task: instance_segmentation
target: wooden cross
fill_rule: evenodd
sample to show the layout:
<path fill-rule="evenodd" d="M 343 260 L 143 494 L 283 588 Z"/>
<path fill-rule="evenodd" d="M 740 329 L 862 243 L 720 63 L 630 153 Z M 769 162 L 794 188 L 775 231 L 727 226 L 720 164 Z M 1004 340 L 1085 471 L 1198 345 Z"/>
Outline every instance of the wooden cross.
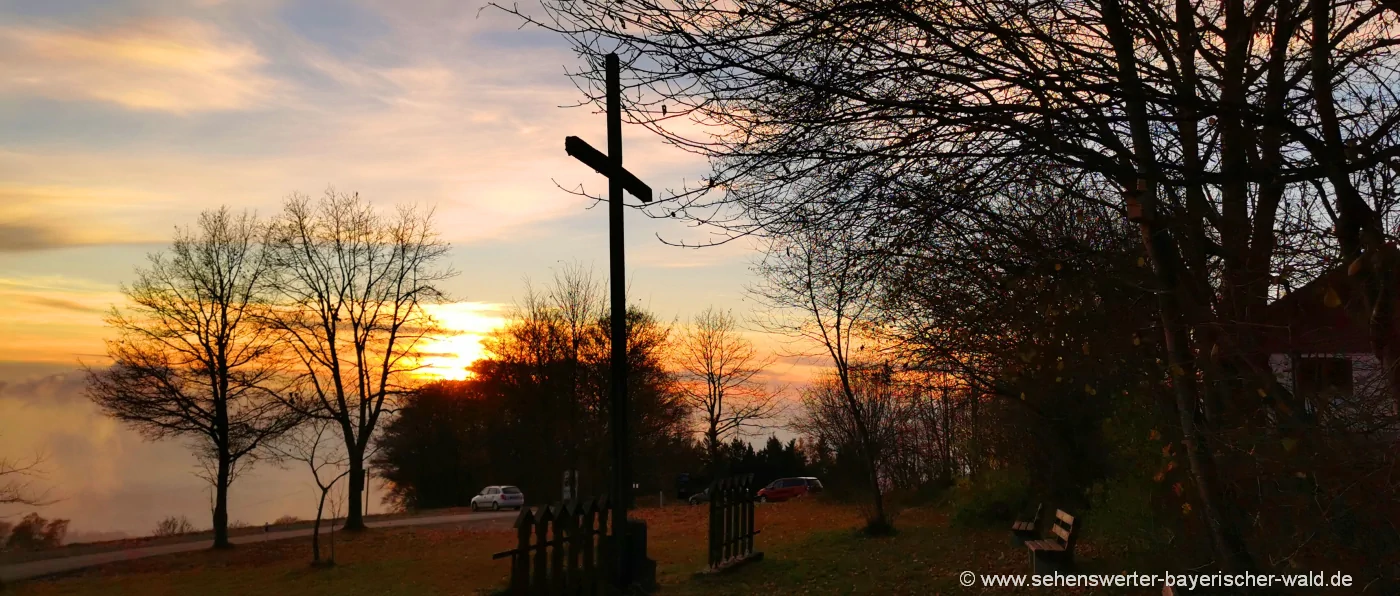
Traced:
<path fill-rule="evenodd" d="M 620 158 L 616 161 L 600 152 L 579 137 L 570 136 L 565 138 L 565 145 L 567 154 L 574 157 L 610 179 L 610 190 L 613 183 L 620 184 L 623 190 L 634 195 L 644 203 L 652 202 L 652 190 L 632 173 L 621 166 Z"/>
<path fill-rule="evenodd" d="M 608 142 L 608 155 L 603 154 L 578 137 L 570 136 L 565 139 L 565 152 L 609 179 L 611 342 L 610 424 L 613 450 L 612 507 L 613 531 L 616 540 L 617 584 L 622 589 L 639 580 L 647 584 L 654 580 L 636 577 L 634 554 L 627 541 L 627 510 L 632 492 L 628 420 L 629 403 L 626 390 L 627 364 L 625 276 L 623 221 L 623 206 L 624 190 L 646 203 L 652 202 L 652 190 L 638 178 L 623 167 L 622 153 L 619 58 L 614 52 L 606 56 L 606 103 Z"/>

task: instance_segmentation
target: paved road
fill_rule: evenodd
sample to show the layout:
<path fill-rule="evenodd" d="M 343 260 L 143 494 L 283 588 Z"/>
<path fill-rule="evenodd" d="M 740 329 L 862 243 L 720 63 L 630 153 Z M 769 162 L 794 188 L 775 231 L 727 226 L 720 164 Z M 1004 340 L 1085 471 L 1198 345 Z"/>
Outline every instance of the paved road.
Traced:
<path fill-rule="evenodd" d="M 212 539 L 160 545 L 49 559 L 0 566 L 0 581 L 9 582 L 76 570 L 109 563 L 175 553 L 203 550 L 212 547 Z M 387 527 L 475 523 L 494 519 L 513 518 L 518 514 L 514 512 L 485 512 L 477 513 L 367 521 L 366 525 L 373 528 Z M 230 537 L 230 543 L 241 544 L 312 536 L 312 529 L 303 529 L 279 531 Z M 329 533 L 329 526 L 322 528 L 322 533 Z"/>

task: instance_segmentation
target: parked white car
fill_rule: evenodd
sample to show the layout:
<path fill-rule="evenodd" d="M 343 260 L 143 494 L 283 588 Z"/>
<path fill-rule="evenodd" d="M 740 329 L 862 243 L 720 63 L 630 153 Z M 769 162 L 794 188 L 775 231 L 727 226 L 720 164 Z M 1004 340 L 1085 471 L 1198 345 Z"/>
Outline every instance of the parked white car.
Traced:
<path fill-rule="evenodd" d="M 489 486 L 484 489 L 476 496 L 471 499 L 471 507 L 474 512 L 483 509 L 489 509 L 495 511 L 505 508 L 521 509 L 524 504 L 524 495 L 516 486 Z"/>

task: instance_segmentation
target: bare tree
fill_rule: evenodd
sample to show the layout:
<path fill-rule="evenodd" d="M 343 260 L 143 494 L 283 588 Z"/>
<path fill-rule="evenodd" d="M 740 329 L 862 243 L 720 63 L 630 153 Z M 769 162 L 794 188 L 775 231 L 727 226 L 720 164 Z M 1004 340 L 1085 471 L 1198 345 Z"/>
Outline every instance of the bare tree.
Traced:
<path fill-rule="evenodd" d="M 548 291 L 549 309 L 563 335 L 564 364 L 567 368 L 564 406 L 565 436 L 562 444 L 569 474 L 569 494 L 577 496 L 580 488 L 577 473 L 586 448 L 583 428 L 588 422 L 590 411 L 590 400 L 585 397 L 585 353 L 588 348 L 589 336 L 596 328 L 596 322 L 603 317 L 605 301 L 602 284 L 593 277 L 592 269 L 575 262 L 555 272 L 553 284 Z"/>
<path fill-rule="evenodd" d="M 872 410 L 859 393 L 857 374 L 864 364 L 872 361 L 873 350 L 867 353 L 861 339 L 874 337 L 876 289 L 871 267 L 876 263 L 864 254 L 858 230 L 847 228 L 833 231 L 809 230 L 772 245 L 768 259 L 759 267 L 766 281 L 753 292 L 779 312 L 768 325 L 772 329 L 815 345 L 831 359 L 840 400 L 855 432 L 853 444 L 865 465 L 867 487 L 871 494 L 873 510 L 867 527 L 873 531 L 884 531 L 890 527 L 879 476 L 877 412 Z"/>
<path fill-rule="evenodd" d="M 336 520 L 340 519 L 341 511 L 345 508 L 346 498 L 345 494 L 334 496 L 330 501 L 331 520 Z M 326 564 L 328 566 L 334 565 L 335 559 L 335 523 L 331 524 L 329 541 L 330 551 Z"/>
<path fill-rule="evenodd" d="M 333 423 L 326 420 L 314 420 L 290 433 L 275 447 L 275 455 L 279 460 L 304 463 L 310 470 L 319 492 L 318 503 L 312 534 L 313 566 L 321 565 L 320 529 L 328 496 L 337 483 L 349 474 L 348 459 L 345 453 L 343 442 L 335 440 Z M 333 565 L 334 559 L 333 554 L 328 562 Z"/>
<path fill-rule="evenodd" d="M 886 459 L 900 440 L 898 423 L 905 409 L 892 369 L 884 363 L 849 362 L 845 382 L 834 370 L 816 380 L 801 393 L 801 412 L 793 425 L 798 431 L 838 450 L 850 449 L 859 452 L 874 471 L 875 487 L 879 487 L 886 472 Z M 887 531 L 890 518 L 881 498 L 871 501 L 876 510 L 870 517 L 869 531 Z"/>
<path fill-rule="evenodd" d="M 454 274 L 449 270 L 436 268 L 449 249 L 432 228 L 432 212 L 404 206 L 387 218 L 358 196 L 328 191 L 319 202 L 298 194 L 288 198 L 282 215 L 271 227 L 268 241 L 279 274 L 275 286 L 280 301 L 268 322 L 285 333 L 300 363 L 301 394 L 289 403 L 305 415 L 334 422 L 342 436 L 349 462 L 346 530 L 363 530 L 362 492 L 366 481 L 365 458 L 381 416 L 414 384 L 413 372 L 423 367 L 417 353 L 427 339 L 438 333 L 437 323 L 423 307 L 446 298 L 436 284 Z"/>
<path fill-rule="evenodd" d="M 36 491 L 32 484 L 33 479 L 41 475 L 41 471 L 45 458 L 39 453 L 25 461 L 9 457 L 0 457 L 0 505 L 16 504 L 21 505 L 40 506 L 52 503 L 48 496 L 49 490 Z"/>
<path fill-rule="evenodd" d="M 236 214 L 225 208 L 201 213 L 196 230 L 179 230 L 168 252 L 151 254 L 149 267 L 137 270 L 137 282 L 122 289 L 131 304 L 125 309 L 114 309 L 106 320 L 119 336 L 107 342 L 107 353 L 115 363 L 107 369 L 88 368 L 88 395 L 103 412 L 128 424 L 148 439 L 189 438 L 209 472 L 208 478 L 216 492 L 213 510 L 214 547 L 228 549 L 228 490 L 239 467 L 261 447 L 293 426 L 299 418 L 276 397 L 287 388 L 287 366 L 282 356 L 282 334 L 259 323 L 268 314 L 267 286 L 272 276 L 272 264 L 259 243 L 262 228 L 252 214 Z"/>
<path fill-rule="evenodd" d="M 1266 413 L 1293 446 L 1279 472 L 1317 478 L 1319 435 L 1301 399 L 1275 381 L 1262 346 L 1268 302 L 1295 282 L 1339 266 L 1350 274 L 1332 282 L 1359 298 L 1343 304 L 1359 329 L 1366 328 L 1396 392 L 1400 381 L 1400 309 L 1394 308 L 1400 253 L 1393 248 L 1400 149 L 1400 100 L 1393 82 L 1400 63 L 1393 32 L 1395 2 L 1365 0 L 1056 1 L 1031 3 L 977 0 L 915 3 L 749 0 L 738 2 L 551 0 L 537 18 L 512 5 L 499 7 L 568 37 L 585 63 L 574 75 L 589 104 L 602 100 L 602 54 L 617 52 L 627 66 L 624 117 L 651 128 L 673 144 L 711 159 L 711 175 L 651 207 L 656 215 L 688 217 L 731 234 L 785 234 L 809 226 L 831 229 L 862 223 L 881 228 L 881 238 L 964 234 L 965 218 L 1006 219 L 1020 204 L 1060 200 L 1055 194 L 1014 192 L 1028 180 L 1091 188 L 1063 200 L 1132 218 L 1139 232 L 1171 388 L 1170 430 L 1182 445 L 1197 507 L 1221 568 L 1238 571 L 1256 567 L 1261 549 L 1246 542 L 1251 523 L 1233 504 L 1258 487 L 1254 473 L 1218 470 L 1232 446 L 1221 444 Z M 935 224 L 922 229 L 897 225 L 904 213 L 935 214 Z M 1337 478 L 1327 490 L 1346 492 L 1354 483 Z M 1318 518 L 1334 515 L 1318 505 Z"/>
<path fill-rule="evenodd" d="M 779 410 L 778 392 L 767 386 L 759 377 L 774 360 L 772 356 L 762 357 L 751 341 L 745 338 L 732 312 L 709 307 L 698 315 L 680 334 L 676 358 L 681 373 L 680 386 L 684 403 L 698 417 L 712 475 L 719 472 L 715 468 L 719 450 L 725 438 L 732 434 L 743 434 L 746 429 L 774 416 Z"/>

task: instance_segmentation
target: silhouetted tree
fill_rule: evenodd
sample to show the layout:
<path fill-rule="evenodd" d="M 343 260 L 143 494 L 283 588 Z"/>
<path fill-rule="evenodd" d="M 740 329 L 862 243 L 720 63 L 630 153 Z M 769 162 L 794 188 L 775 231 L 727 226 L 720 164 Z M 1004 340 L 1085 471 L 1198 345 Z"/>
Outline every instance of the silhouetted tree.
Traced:
<path fill-rule="evenodd" d="M 29 513 L 11 528 L 6 544 L 6 549 L 33 550 L 61 546 L 66 536 L 69 520 L 63 519 L 47 519 L 36 513 Z"/>
<path fill-rule="evenodd" d="M 337 483 L 350 473 L 342 442 L 336 440 L 333 422 L 321 419 L 312 419 L 287 434 L 279 443 L 272 448 L 273 457 L 285 462 L 299 462 L 307 466 L 319 491 L 317 509 L 312 531 L 313 566 L 321 566 L 320 529 L 328 496 Z M 277 523 L 284 523 L 280 518 Z"/>
<path fill-rule="evenodd" d="M 482 486 L 494 484 L 516 484 L 532 502 L 556 500 L 563 471 L 576 468 L 582 475 L 581 494 L 601 494 L 587 487 L 605 487 L 610 468 L 607 417 L 609 344 L 607 316 L 595 310 L 593 319 L 572 322 L 567 307 L 597 300 L 585 292 L 591 284 L 576 284 L 563 275 L 555 282 L 565 286 L 529 293 L 504 326 L 486 342 L 488 357 L 474 364 L 470 379 L 432 383 L 406 396 L 397 415 L 385 427 L 373 465 L 392 487 L 386 501 L 404 509 L 466 505 Z M 635 476 L 645 492 L 671 486 L 666 476 L 689 469 L 694 454 L 674 375 L 666 369 L 664 359 L 671 340 L 669 330 L 648 313 L 634 309 L 628 312 L 629 398 L 631 405 Z M 558 295 L 585 291 L 571 299 L 558 299 Z"/>
<path fill-rule="evenodd" d="M 228 490 L 240 467 L 260 448 L 292 427 L 300 418 L 277 398 L 288 388 L 288 362 L 283 357 L 286 335 L 262 324 L 272 310 L 267 299 L 274 266 L 260 243 L 262 228 L 251 214 L 235 214 L 226 208 L 202 213 L 195 230 L 179 229 L 169 251 L 149 256 L 149 267 L 137 269 L 137 282 L 122 289 L 130 304 L 124 309 L 114 308 L 106 320 L 119 336 L 107 342 L 107 353 L 114 363 L 106 369 L 88 368 L 88 396 L 106 414 L 127 423 L 148 439 L 191 438 L 215 491 L 213 522 L 215 548 L 228 548 Z"/>
<path fill-rule="evenodd" d="M 766 281 L 756 292 L 776 311 L 769 328 L 806 341 L 832 360 L 834 375 L 823 396 L 838 398 L 821 401 L 834 407 L 830 421 L 841 420 L 850 424 L 831 431 L 852 433 L 842 437 L 842 445 L 857 450 L 865 464 L 865 481 L 873 506 L 868 523 L 870 530 L 883 531 L 890 527 L 880 480 L 880 457 L 887 407 L 881 393 L 860 388 L 861 379 L 887 376 L 888 363 L 868 372 L 872 358 L 859 353 L 865 351 L 864 341 L 876 340 L 877 282 L 874 264 L 861 249 L 862 239 L 851 229 L 826 231 L 812 228 L 781 244 L 781 257 L 764 261 L 760 269 Z"/>
<path fill-rule="evenodd" d="M 473 378 L 463 381 L 441 381 L 428 384 L 406 397 L 396 416 L 385 425 L 377 442 L 379 450 L 371 462 L 379 476 L 387 480 L 391 488 L 384 500 L 398 510 L 417 510 L 467 505 L 482 487 L 511 480 L 498 478 L 497 474 L 508 471 L 498 467 L 492 458 L 508 447 L 503 444 L 493 444 L 493 440 L 509 440 L 503 430 L 507 409 L 504 404 L 485 395 L 482 374 L 490 374 L 485 366 L 476 366 Z"/>
<path fill-rule="evenodd" d="M 751 341 L 744 337 L 732 312 L 711 307 L 695 316 L 691 324 L 681 331 L 676 349 L 676 362 L 680 371 L 680 387 L 685 405 L 699 421 L 711 475 L 715 473 L 714 464 L 722 441 L 733 434 L 742 435 L 748 428 L 777 415 L 780 404 L 777 391 L 765 385 L 760 376 L 766 367 L 774 363 L 774 358 L 761 356 Z"/>
<path fill-rule="evenodd" d="M 627 66 L 626 117 L 711 160 L 712 173 L 652 212 L 695 219 L 734 234 L 790 235 L 803 228 L 860 229 L 877 245 L 913 236 L 1000 242 L 1039 222 L 1021 218 L 1021 207 L 1064 201 L 1138 219 L 1129 229 L 1145 251 L 1145 283 L 1167 379 L 1150 367 L 1141 376 L 1168 391 L 1162 427 L 1181 448 L 1195 515 L 1212 540 L 1216 565 L 1240 572 L 1271 558 L 1291 561 L 1302 540 L 1261 538 L 1250 545 L 1245 533 L 1266 531 L 1234 506 L 1260 507 L 1258 466 L 1272 461 L 1270 476 L 1284 485 L 1301 473 L 1327 494 L 1340 495 L 1388 474 L 1371 459 L 1319 472 L 1352 438 L 1318 429 L 1300 398 L 1276 382 L 1260 344 L 1268 300 L 1333 266 L 1349 273 L 1330 282 L 1351 288 L 1354 300 L 1336 300 L 1358 328 L 1367 328 L 1395 396 L 1400 389 L 1400 309 L 1394 308 L 1400 252 L 1394 250 L 1396 157 L 1400 157 L 1400 100 L 1393 91 L 1395 2 L 1332 0 L 1234 0 L 1164 3 L 1117 0 L 1098 2 L 793 3 L 780 0 L 745 0 L 736 3 L 572 0 L 544 2 L 544 16 L 526 20 L 566 35 L 585 62 L 575 75 L 590 102 L 602 98 L 601 55 L 617 51 Z M 1317 499 L 1297 516 L 1313 521 L 1338 515 Z M 1269 433 L 1286 435 L 1288 449 L 1266 456 L 1255 446 L 1276 441 Z M 1015 223 L 984 237 L 969 221 Z M 1071 189 L 1072 193 L 1020 192 L 1033 182 Z M 1358 441 L 1383 450 L 1388 442 L 1373 435 Z M 909 213 L 923 214 L 924 228 L 907 226 Z M 1391 414 L 1374 422 L 1394 431 Z M 1379 482 L 1375 489 L 1393 493 L 1394 482 Z M 1103 306 L 1134 309 L 1138 301 Z"/>
<path fill-rule="evenodd" d="M 432 228 L 432 212 L 401 206 L 393 216 L 385 217 L 360 197 L 328 191 L 319 202 L 297 194 L 287 200 L 282 215 L 272 223 L 268 237 L 269 251 L 277 273 L 274 286 L 278 304 L 267 319 L 272 327 L 284 333 L 299 362 L 299 392 L 288 404 L 307 416 L 333 422 L 345 445 L 349 466 L 346 530 L 363 530 L 363 490 L 366 481 L 365 458 L 380 419 L 415 382 L 412 373 L 423 365 L 415 356 L 426 339 L 438 333 L 437 324 L 423 307 L 445 299 L 437 284 L 453 274 L 437 266 L 449 249 Z"/>

